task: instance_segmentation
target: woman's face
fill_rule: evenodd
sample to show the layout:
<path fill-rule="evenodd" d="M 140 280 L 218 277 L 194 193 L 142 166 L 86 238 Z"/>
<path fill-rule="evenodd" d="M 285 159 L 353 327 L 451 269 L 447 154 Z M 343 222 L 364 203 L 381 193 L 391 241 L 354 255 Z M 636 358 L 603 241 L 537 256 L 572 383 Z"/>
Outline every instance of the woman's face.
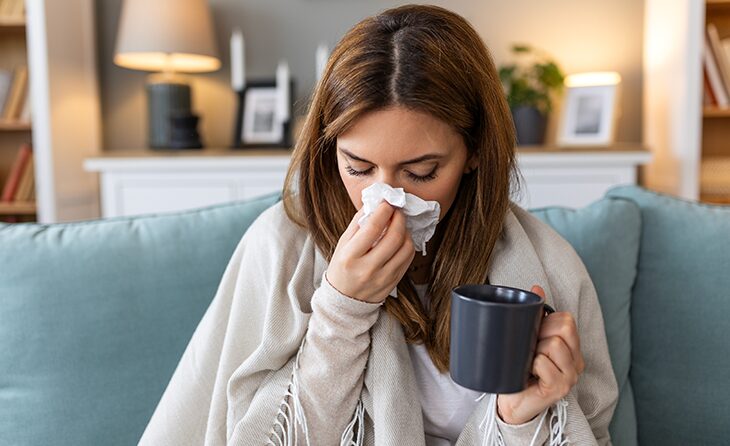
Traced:
<path fill-rule="evenodd" d="M 369 113 L 359 118 L 348 130 L 337 137 L 337 159 L 339 172 L 351 200 L 358 211 L 362 206 L 361 191 L 374 183 L 383 182 L 395 188 L 402 187 L 405 192 L 413 194 L 424 200 L 438 201 L 441 209 L 439 220 L 447 213 L 455 198 L 462 175 L 475 166 L 474 160 L 467 161 L 467 150 L 462 138 L 451 126 L 429 114 L 407 109 L 401 106 L 395 106 Z"/>

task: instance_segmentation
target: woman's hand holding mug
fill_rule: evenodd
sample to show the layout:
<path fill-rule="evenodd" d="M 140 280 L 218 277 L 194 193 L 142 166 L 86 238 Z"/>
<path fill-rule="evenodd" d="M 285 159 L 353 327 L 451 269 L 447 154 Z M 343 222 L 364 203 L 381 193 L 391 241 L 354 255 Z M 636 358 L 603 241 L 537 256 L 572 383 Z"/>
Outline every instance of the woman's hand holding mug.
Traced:
<path fill-rule="evenodd" d="M 361 228 L 357 222 L 362 214 L 362 208 L 357 212 L 340 238 L 334 252 L 325 275 L 326 280 L 341 293 L 355 299 L 371 303 L 379 303 L 385 300 L 407 271 L 415 255 L 415 247 L 406 226 L 406 217 L 403 212 L 386 201 L 382 201 Z"/>
<path fill-rule="evenodd" d="M 526 389 L 519 393 L 499 394 L 497 400 L 497 406 L 499 417 L 508 424 L 523 424 L 533 419 L 544 410 L 568 394 L 572 387 L 577 384 L 579 375 L 584 371 L 585 365 L 581 351 L 577 327 L 570 312 L 556 312 L 546 316 L 541 324 L 532 372 L 535 377 Z M 537 285 L 530 290 L 545 299 L 545 291 Z"/>

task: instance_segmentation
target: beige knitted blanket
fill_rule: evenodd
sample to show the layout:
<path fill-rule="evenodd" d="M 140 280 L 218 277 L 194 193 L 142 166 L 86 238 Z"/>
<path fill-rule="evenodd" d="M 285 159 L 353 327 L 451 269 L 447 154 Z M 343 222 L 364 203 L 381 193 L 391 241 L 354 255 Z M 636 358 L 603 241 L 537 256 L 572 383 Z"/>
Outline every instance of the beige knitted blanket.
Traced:
<path fill-rule="evenodd" d="M 264 444 L 423 446 L 425 442 L 419 395 L 401 325 L 381 308 L 343 296 L 323 279 L 327 264 L 306 232 L 289 220 L 280 201 L 262 213 L 242 237 L 224 273 L 216 295 L 194 333 L 142 437 L 140 445 L 224 445 L 247 446 Z M 506 216 L 504 232 L 497 245 L 489 275 L 490 283 L 526 289 L 537 283 L 545 290 L 547 303 L 559 311 L 570 311 L 576 319 L 586 368 L 569 394 L 534 420 L 519 426 L 508 425 L 495 415 L 496 395 L 485 394 L 464 427 L 455 445 L 546 444 L 611 445 L 608 428 L 619 394 L 609 357 L 603 320 L 595 289 L 583 264 L 571 246 L 550 227 L 514 204 Z M 357 320 L 371 320 L 350 343 L 340 343 L 332 327 L 338 323 L 313 318 L 313 307 L 332 317 L 359 313 Z M 342 359 L 363 346 L 361 357 L 366 366 L 336 367 Z M 319 341 L 326 347 L 315 348 Z"/>

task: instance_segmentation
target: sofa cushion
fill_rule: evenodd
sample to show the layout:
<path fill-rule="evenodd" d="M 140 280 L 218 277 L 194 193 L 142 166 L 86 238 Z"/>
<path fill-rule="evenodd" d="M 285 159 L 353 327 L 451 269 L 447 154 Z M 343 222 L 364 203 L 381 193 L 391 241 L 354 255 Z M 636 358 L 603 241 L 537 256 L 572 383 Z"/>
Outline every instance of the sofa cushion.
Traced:
<path fill-rule="evenodd" d="M 631 331 L 630 320 L 631 290 L 636 277 L 639 241 L 641 229 L 640 211 L 637 205 L 629 200 L 618 198 L 603 198 L 584 208 L 572 209 L 561 207 L 550 207 L 530 210 L 533 214 L 550 225 L 573 246 L 585 265 L 596 289 L 603 316 L 609 350 L 615 375 L 619 386 L 619 401 L 609 428 L 613 444 L 624 446 L 637 444 L 637 438 L 634 405 L 629 375 L 631 355 Z"/>
<path fill-rule="evenodd" d="M 279 200 L 279 192 L 251 200 L 177 213 L 51 225 L 35 224 L 0 225 L 0 382 L 0 443 L 7 445 L 132 445 L 138 442 L 194 330 L 213 297 L 230 256 L 248 226 L 262 211 Z"/>
<path fill-rule="evenodd" d="M 727 444 L 730 434 L 730 350 L 728 343 L 730 328 L 730 206 L 716 206 L 696 203 L 635 187 L 618 187 L 609 191 L 607 195 L 631 199 L 641 207 L 643 224 L 639 260 L 639 273 L 633 293 L 632 310 L 632 366 L 630 377 L 635 397 L 639 442 L 648 445 Z"/>

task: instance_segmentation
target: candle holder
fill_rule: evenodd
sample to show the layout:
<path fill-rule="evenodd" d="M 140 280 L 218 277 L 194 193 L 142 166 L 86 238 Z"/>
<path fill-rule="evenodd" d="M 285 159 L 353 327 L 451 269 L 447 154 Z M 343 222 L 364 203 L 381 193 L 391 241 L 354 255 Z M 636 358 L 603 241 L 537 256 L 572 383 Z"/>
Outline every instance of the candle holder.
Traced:
<path fill-rule="evenodd" d="M 283 122 L 278 122 L 276 109 L 278 101 L 277 94 L 276 78 L 261 79 L 247 80 L 244 89 L 236 92 L 237 98 L 237 106 L 232 148 L 236 149 L 253 148 L 291 148 L 292 142 L 291 120 L 295 87 L 295 79 L 289 78 L 289 100 L 287 104 L 289 119 Z"/>

